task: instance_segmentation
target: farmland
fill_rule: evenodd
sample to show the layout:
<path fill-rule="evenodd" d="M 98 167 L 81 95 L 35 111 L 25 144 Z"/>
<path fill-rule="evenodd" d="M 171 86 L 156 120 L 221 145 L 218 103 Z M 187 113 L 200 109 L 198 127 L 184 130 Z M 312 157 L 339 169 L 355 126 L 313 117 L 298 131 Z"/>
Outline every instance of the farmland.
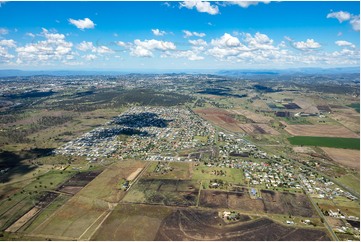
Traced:
<path fill-rule="evenodd" d="M 227 111 L 222 109 L 208 108 L 206 109 L 197 109 L 194 111 L 204 119 L 210 122 L 215 125 L 230 131 L 243 133 L 243 131 L 239 126 L 239 122 L 232 117 L 232 114 Z"/>
<path fill-rule="evenodd" d="M 350 150 L 331 148 L 322 148 L 322 150 L 326 152 L 327 155 L 331 157 L 334 161 L 342 165 L 359 170 L 360 168 L 360 151 L 358 150 Z"/>
<path fill-rule="evenodd" d="M 334 137 L 353 138 L 359 138 L 359 136 L 353 132 L 346 128 L 342 126 L 328 125 L 288 125 L 285 129 L 287 132 L 294 136 L 306 136 L 327 137 Z"/>
<path fill-rule="evenodd" d="M 317 230 L 302 229 L 298 229 L 279 224 L 264 218 L 251 220 L 245 216 L 244 221 L 242 221 L 231 224 L 227 224 L 217 216 L 216 212 L 188 209 L 190 210 L 176 210 L 164 220 L 156 236 L 155 240 L 269 240 L 320 240 L 328 240 L 328 237 L 325 232 Z"/>
<path fill-rule="evenodd" d="M 356 138 L 346 138 L 326 137 L 322 137 L 302 136 L 294 136 L 296 137 L 292 137 L 288 138 L 288 139 L 292 145 L 298 145 L 313 146 L 328 147 L 335 148 L 350 149 L 359 150 L 360 148 L 360 139 Z"/>
<path fill-rule="evenodd" d="M 359 216 L 359 113 L 347 105 L 357 102 L 358 97 L 325 92 L 321 95 L 308 90 L 314 83 L 299 87 L 299 82 L 290 83 L 267 78 L 260 80 L 251 76 L 249 80 L 208 75 L 129 75 L 112 79 L 105 77 L 69 82 L 51 95 L 36 97 L 31 92 L 23 107 L 0 116 L 0 165 L 2 182 L 0 192 L 0 226 L 5 239 L 74 240 L 329 240 L 331 234 L 324 222 L 330 221 L 333 227 L 344 225 L 350 233 L 348 239 L 357 239 L 358 233 L 342 220 L 357 221 L 352 216 Z M 341 209 L 342 213 L 332 217 L 324 212 L 325 221 L 316 211 L 312 202 L 324 211 Z M 11 96 L 18 101 L 21 93 Z M 198 85 L 213 85 L 199 89 Z"/>

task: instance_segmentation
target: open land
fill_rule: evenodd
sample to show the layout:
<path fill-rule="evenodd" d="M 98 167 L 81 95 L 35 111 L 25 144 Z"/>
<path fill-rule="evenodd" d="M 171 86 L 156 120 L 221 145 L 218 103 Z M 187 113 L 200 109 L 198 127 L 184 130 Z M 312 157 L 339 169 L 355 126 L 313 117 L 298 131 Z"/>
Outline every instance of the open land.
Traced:
<path fill-rule="evenodd" d="M 359 138 L 359 136 L 358 135 L 342 126 L 328 125 L 288 125 L 285 129 L 287 132 L 294 136 L 307 136 L 328 137 L 334 137 L 353 138 Z"/>
<path fill-rule="evenodd" d="M 334 161 L 342 165 L 359 170 L 360 168 L 360 151 L 358 150 L 351 150 L 332 148 L 327 148 L 325 147 L 321 149 L 326 152 L 327 155 L 331 157 Z"/>
<path fill-rule="evenodd" d="M 174 74 L 154 75 L 131 74 L 116 76 L 68 77 L 14 77 L 1 80 L 0 113 L 0 235 L 5 240 L 198 240 L 302 240 L 359 239 L 359 115 L 358 111 L 359 95 L 357 80 L 359 75 L 347 74 L 327 76 L 320 74 L 314 76 L 272 75 L 265 78 L 261 75 L 231 76 Z"/>
<path fill-rule="evenodd" d="M 323 147 L 339 148 L 359 150 L 360 148 L 360 139 L 358 138 L 345 138 L 327 137 L 323 137 L 303 136 L 294 136 L 296 137 L 291 137 L 287 139 L 294 145 L 318 146 Z"/>

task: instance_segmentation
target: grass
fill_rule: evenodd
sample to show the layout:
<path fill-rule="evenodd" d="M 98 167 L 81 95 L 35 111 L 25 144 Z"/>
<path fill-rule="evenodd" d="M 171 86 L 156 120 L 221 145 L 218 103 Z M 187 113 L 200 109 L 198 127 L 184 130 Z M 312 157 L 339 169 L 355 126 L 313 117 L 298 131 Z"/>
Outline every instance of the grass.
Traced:
<path fill-rule="evenodd" d="M 56 211 L 57 209 L 67 201 L 68 201 L 70 197 L 67 195 L 60 194 L 55 200 L 44 209 L 41 211 L 39 215 L 19 230 L 21 231 L 20 232 L 26 231 L 24 232 L 30 233 Z"/>
<path fill-rule="evenodd" d="M 289 142 L 293 145 L 298 145 L 326 147 L 338 148 L 359 150 L 360 148 L 360 139 L 358 138 L 348 138 L 328 137 L 324 137 L 304 136 L 297 136 L 293 137 L 288 137 Z"/>
<path fill-rule="evenodd" d="M 339 181 L 343 184 L 355 191 L 360 192 L 360 181 L 359 177 L 357 177 L 351 174 L 347 174 L 343 176 L 342 176 L 336 179 Z"/>
<path fill-rule="evenodd" d="M 166 216 L 170 214 L 172 210 L 170 208 L 161 206 L 134 205 L 128 204 L 119 204 L 102 225 L 91 240 L 101 240 L 105 241 L 120 240 L 134 241 L 149 240 L 154 240 L 161 223 Z"/>
<path fill-rule="evenodd" d="M 359 113 L 360 113 L 360 103 L 353 103 L 349 105 L 347 105 L 347 106 L 352 108 Z"/>
<path fill-rule="evenodd" d="M 168 166 L 174 169 L 163 174 L 155 172 L 158 162 L 152 162 L 145 173 L 144 178 L 168 179 L 190 179 L 191 177 L 191 172 L 193 164 L 194 163 L 186 162 L 170 162 Z M 162 162 L 161 162 L 161 164 L 167 164 Z"/>

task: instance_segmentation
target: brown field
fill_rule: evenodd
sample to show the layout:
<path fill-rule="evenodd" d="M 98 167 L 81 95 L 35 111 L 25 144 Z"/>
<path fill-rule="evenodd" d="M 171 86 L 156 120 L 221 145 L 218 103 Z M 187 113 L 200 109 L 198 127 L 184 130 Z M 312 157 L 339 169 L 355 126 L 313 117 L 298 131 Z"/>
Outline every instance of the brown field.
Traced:
<path fill-rule="evenodd" d="M 331 118 L 332 118 L 339 122 L 350 129 L 355 132 L 360 132 L 360 114 L 355 111 L 356 110 L 350 109 L 332 109 L 333 111 L 332 115 L 331 113 Z"/>
<path fill-rule="evenodd" d="M 226 208 L 239 210 L 265 212 L 264 204 L 263 204 L 262 200 L 254 200 L 250 198 L 249 194 L 247 189 L 243 188 L 241 192 L 234 193 L 228 192 L 217 191 L 207 190 L 202 190 L 200 195 L 199 202 L 200 206 L 212 208 Z"/>
<path fill-rule="evenodd" d="M 138 169 L 129 175 L 126 180 L 131 181 L 135 179 L 142 170 L 144 168 L 138 168 Z"/>
<path fill-rule="evenodd" d="M 82 188 L 83 190 L 83 186 L 62 186 L 58 191 L 69 194 L 74 195 L 80 191 Z"/>
<path fill-rule="evenodd" d="M 180 209 L 174 211 L 164 219 L 154 240 L 159 240 L 163 241 L 168 240 L 174 240 L 178 241 L 185 240 L 209 240 L 229 240 L 248 241 L 252 240 L 257 241 L 267 241 L 284 240 L 288 241 L 293 240 L 330 240 L 324 231 L 319 230 L 303 229 L 282 225 L 266 218 L 251 220 L 245 216 L 243 220 L 229 224 L 219 217 L 217 211 L 207 211 L 192 209 Z"/>
<path fill-rule="evenodd" d="M 16 232 L 18 230 L 28 221 L 34 216 L 42 209 L 38 207 L 34 207 L 14 223 L 8 228 L 4 231 L 9 232 Z"/>
<path fill-rule="evenodd" d="M 288 125 L 285 129 L 286 131 L 292 135 L 297 136 L 307 136 L 328 137 L 335 137 L 354 138 L 359 138 L 359 135 L 358 135 L 350 130 L 342 126 L 332 125 Z"/>
<path fill-rule="evenodd" d="M 296 193 L 296 194 L 281 192 L 277 192 L 265 190 L 261 190 L 261 194 L 264 202 L 267 213 L 285 214 L 294 216 L 311 217 L 315 216 L 312 206 L 307 197 L 303 194 Z"/>
<path fill-rule="evenodd" d="M 170 208 L 162 206 L 157 206 L 125 204 L 119 204 L 104 222 L 91 239 L 93 240 L 112 241 L 116 240 L 129 241 L 135 241 L 154 240 L 158 230 L 164 218 L 170 214 L 172 210 Z"/>
<path fill-rule="evenodd" d="M 119 202 L 125 194 L 124 191 L 117 189 L 117 185 L 120 180 L 124 179 L 139 168 L 144 167 L 145 162 L 137 161 L 124 161 L 114 164 L 109 167 L 88 184 L 79 192 L 70 199 L 61 207 L 52 214 L 31 232 L 32 235 L 48 236 L 55 239 L 89 239 L 96 228 L 99 225 L 107 218 L 113 208 L 115 203 Z"/>
<path fill-rule="evenodd" d="M 245 116 L 246 117 L 256 123 L 268 123 L 273 120 L 275 120 L 271 117 L 267 117 L 261 114 L 258 114 L 248 110 L 240 109 L 236 109 L 231 111 L 233 112 L 233 113 Z"/>
<path fill-rule="evenodd" d="M 194 110 L 195 112 L 203 118 L 212 123 L 215 125 L 233 132 L 239 132 L 244 133 L 242 129 L 238 126 L 239 122 L 230 116 L 232 114 L 225 110 L 216 108 L 206 108 L 204 109 L 198 109 Z"/>
<path fill-rule="evenodd" d="M 297 146 L 295 147 L 293 147 L 293 151 L 299 153 L 304 153 L 306 154 L 315 153 L 315 152 L 312 148 L 304 146 L 305 147 Z"/>
<path fill-rule="evenodd" d="M 279 135 L 279 132 L 274 129 L 268 125 L 266 124 L 240 124 L 239 126 L 248 134 L 264 134 Z"/>
<path fill-rule="evenodd" d="M 349 150 L 334 148 L 327 148 L 325 147 L 321 149 L 333 160 L 338 163 L 345 166 L 359 170 L 360 168 L 360 151 L 358 150 Z"/>

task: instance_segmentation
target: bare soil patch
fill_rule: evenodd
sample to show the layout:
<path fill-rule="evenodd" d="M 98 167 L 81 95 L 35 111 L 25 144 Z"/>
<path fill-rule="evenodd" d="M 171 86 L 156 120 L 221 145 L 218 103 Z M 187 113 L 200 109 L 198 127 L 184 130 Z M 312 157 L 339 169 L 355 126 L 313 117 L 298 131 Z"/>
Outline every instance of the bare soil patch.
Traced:
<path fill-rule="evenodd" d="M 288 125 L 285 129 L 286 131 L 292 135 L 297 136 L 307 136 L 328 137 L 335 137 L 354 138 L 359 138 L 359 135 L 358 135 L 350 130 L 342 126 L 334 125 Z"/>
<path fill-rule="evenodd" d="M 342 124 L 350 129 L 355 132 L 360 132 L 360 114 L 354 110 L 352 109 L 333 109 L 333 114 L 332 112 L 331 117 Z"/>
<path fill-rule="evenodd" d="M 325 147 L 321 149 L 331 158 L 336 162 L 340 164 L 351 168 L 360 169 L 360 151 L 358 150 L 341 149 L 333 148 L 327 148 Z"/>
<path fill-rule="evenodd" d="M 264 202 L 267 213 L 285 214 L 287 215 L 307 217 L 311 217 L 315 216 L 312 206 L 307 197 L 303 194 L 295 193 L 297 194 L 282 192 L 277 192 L 266 190 L 261 190 L 261 194 Z"/>
<path fill-rule="evenodd" d="M 203 118 L 217 126 L 218 126 L 233 132 L 239 132 L 244 133 L 242 129 L 238 126 L 239 122 L 232 117 L 232 114 L 227 111 L 222 109 L 212 108 L 207 108 L 203 109 L 198 109 L 194 110 L 195 112 Z"/>
<path fill-rule="evenodd" d="M 241 124 L 239 125 L 246 133 L 251 134 L 266 134 L 277 135 L 280 133 L 268 125 L 266 124 Z"/>
<path fill-rule="evenodd" d="M 296 153 L 301 153 L 308 154 L 315 153 L 315 152 L 312 148 L 304 146 L 303 147 L 299 146 L 295 146 L 297 147 L 293 147 L 293 151 L 298 152 Z"/>
<path fill-rule="evenodd" d="M 179 241 L 184 240 L 224 240 L 252 241 L 297 240 L 330 240 L 325 232 L 320 230 L 302 229 L 286 226 L 276 223 L 271 220 L 264 218 L 253 220 L 248 220 L 227 224 L 219 217 L 217 212 L 213 211 L 205 211 L 193 209 L 180 209 L 173 212 L 163 220 L 155 239 L 163 241 L 168 240 L 175 240 Z"/>
<path fill-rule="evenodd" d="M 221 191 L 203 190 L 201 191 L 199 204 L 204 207 L 215 208 L 226 208 L 238 210 L 251 211 L 256 211 L 265 212 L 265 208 L 262 200 L 254 200 L 249 197 L 248 189 L 244 188 L 243 187 L 241 192 L 225 192 Z"/>
<path fill-rule="evenodd" d="M 236 109 L 231 111 L 233 112 L 233 113 L 245 116 L 246 117 L 256 123 L 268 123 L 273 120 L 275 120 L 271 117 L 267 117 L 263 115 L 252 112 L 252 111 L 240 109 Z"/>

